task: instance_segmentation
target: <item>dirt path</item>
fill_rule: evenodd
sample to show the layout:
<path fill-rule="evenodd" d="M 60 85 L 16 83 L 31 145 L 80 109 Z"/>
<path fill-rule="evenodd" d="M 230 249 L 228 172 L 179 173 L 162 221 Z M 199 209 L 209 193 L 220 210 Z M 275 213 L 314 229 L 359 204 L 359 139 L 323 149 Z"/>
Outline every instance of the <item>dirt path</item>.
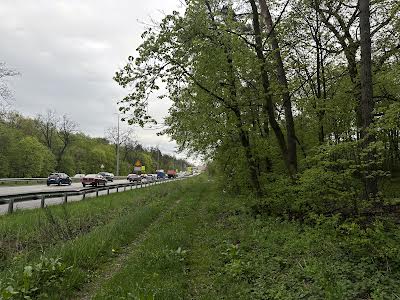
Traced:
<path fill-rule="evenodd" d="M 86 300 L 91 299 L 102 286 L 106 282 L 119 272 L 126 263 L 130 255 L 138 245 L 140 245 L 147 237 L 150 231 L 160 223 L 164 219 L 165 215 L 171 211 L 179 204 L 180 200 L 175 201 L 168 209 L 160 214 L 134 241 L 120 250 L 120 254 L 115 258 L 101 267 L 99 270 L 97 270 L 91 281 L 86 284 L 80 292 L 75 295 L 72 299 L 81 299 Z"/>

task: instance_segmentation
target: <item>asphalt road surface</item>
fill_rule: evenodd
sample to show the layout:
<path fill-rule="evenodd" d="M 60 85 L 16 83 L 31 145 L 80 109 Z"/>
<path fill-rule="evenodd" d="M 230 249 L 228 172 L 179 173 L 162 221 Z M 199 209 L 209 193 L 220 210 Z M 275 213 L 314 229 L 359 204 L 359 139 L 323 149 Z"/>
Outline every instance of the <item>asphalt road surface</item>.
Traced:
<path fill-rule="evenodd" d="M 0 195 L 11 195 L 15 194 L 37 192 L 52 191 L 56 192 L 58 190 L 76 190 L 84 188 L 81 183 L 73 183 L 70 185 L 60 185 L 62 186 L 54 185 L 48 186 L 44 184 L 33 185 L 25 186 L 0 187 Z M 36 200 L 32 200 L 14 203 L 14 211 L 21 209 L 30 209 L 39 208 L 41 203 L 40 199 Z M 63 197 L 56 198 L 46 198 L 45 202 L 46 206 L 49 205 L 57 205 L 63 203 Z M 68 202 L 79 201 L 83 199 L 83 195 L 79 195 L 75 196 L 68 196 Z M 8 210 L 8 204 L 0 204 L 0 215 L 5 214 Z M 126 180 L 114 180 L 114 182 L 109 182 L 108 185 L 124 183 L 129 182 Z M 96 193 L 86 193 L 86 198 L 96 197 Z M 99 191 L 99 195 L 106 195 L 108 191 Z M 115 193 L 117 189 L 110 189 L 110 193 Z M 132 186 L 132 189 L 140 188 L 140 185 L 136 186 Z M 125 191 L 122 187 L 119 191 Z M 131 188 L 127 187 L 126 189 L 128 190 Z"/>
<path fill-rule="evenodd" d="M 0 186 L 0 196 L 5 195 L 9 195 L 25 193 L 44 192 L 48 191 L 50 192 L 54 191 L 55 192 L 58 190 L 75 190 L 83 188 L 82 184 L 80 183 L 73 183 L 69 186 L 70 185 L 62 185 L 60 186 L 56 185 L 52 185 L 48 186 L 45 184 L 32 185 L 18 186 Z M 115 180 L 112 182 L 108 182 L 108 185 L 115 184 L 126 183 L 129 181 L 125 180 Z"/>
<path fill-rule="evenodd" d="M 70 185 L 60 185 L 62 186 L 54 185 L 48 186 L 44 184 L 21 186 L 6 186 L 0 187 L 0 195 L 11 195 L 15 194 L 41 192 L 63 190 L 61 191 L 70 190 L 78 190 L 83 188 L 82 183 L 73 183 Z M 37 200 L 32 200 L 14 203 L 14 211 L 21 209 L 30 209 L 39 208 L 41 204 L 41 200 L 39 199 Z M 57 205 L 63 203 L 63 197 L 56 198 L 46 198 L 45 203 L 46 206 L 51 205 Z M 68 202 L 79 201 L 83 199 L 83 195 L 79 195 L 75 196 L 68 196 Z M 8 208 L 8 204 L 0 204 L 0 215 L 7 213 Z M 125 183 L 129 182 L 126 180 L 114 180 L 114 182 L 109 182 L 108 185 Z M 126 190 L 141 188 L 141 185 L 134 185 L 136 186 L 126 187 Z M 96 193 L 86 193 L 86 198 L 96 197 Z M 99 191 L 99 196 L 108 194 L 106 190 L 102 191 Z M 110 189 L 109 193 L 115 193 L 117 189 Z M 124 188 L 120 188 L 119 192 L 124 191 Z M 164 181 L 161 183 L 167 183 L 171 181 Z"/>

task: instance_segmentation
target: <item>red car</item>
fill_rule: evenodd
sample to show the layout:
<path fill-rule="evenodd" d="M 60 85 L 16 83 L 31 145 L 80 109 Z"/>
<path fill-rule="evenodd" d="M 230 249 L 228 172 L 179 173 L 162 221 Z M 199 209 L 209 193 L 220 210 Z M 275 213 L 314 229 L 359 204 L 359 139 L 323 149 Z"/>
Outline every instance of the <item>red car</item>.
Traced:
<path fill-rule="evenodd" d="M 84 188 L 86 185 L 90 185 L 95 186 L 101 185 L 105 186 L 108 180 L 101 175 L 97 174 L 89 174 L 85 176 L 81 179 L 81 181 Z"/>

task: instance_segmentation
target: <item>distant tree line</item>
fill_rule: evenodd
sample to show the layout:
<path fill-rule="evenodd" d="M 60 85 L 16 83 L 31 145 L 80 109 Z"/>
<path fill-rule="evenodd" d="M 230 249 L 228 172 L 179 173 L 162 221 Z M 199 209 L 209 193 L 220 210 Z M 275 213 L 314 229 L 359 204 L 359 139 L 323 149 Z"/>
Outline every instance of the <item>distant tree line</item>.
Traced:
<path fill-rule="evenodd" d="M 66 116 L 59 117 L 52 111 L 48 111 L 44 114 L 31 119 L 16 112 L 8 112 L 0 115 L 0 178 L 15 177 L 44 177 L 53 171 L 64 172 L 72 176 L 77 173 L 96 173 L 102 170 L 115 173 L 116 169 L 116 141 L 113 140 L 112 129 L 108 130 L 105 138 L 90 137 L 78 131 L 78 125 Z M 157 168 L 170 169 L 185 169 L 189 164 L 184 160 L 178 159 L 170 155 L 162 154 L 158 148 L 145 148 L 134 139 L 130 132 L 121 132 L 120 145 L 120 175 L 126 175 L 132 172 L 135 161 L 139 159 L 146 168 L 146 172 L 153 173 Z"/>

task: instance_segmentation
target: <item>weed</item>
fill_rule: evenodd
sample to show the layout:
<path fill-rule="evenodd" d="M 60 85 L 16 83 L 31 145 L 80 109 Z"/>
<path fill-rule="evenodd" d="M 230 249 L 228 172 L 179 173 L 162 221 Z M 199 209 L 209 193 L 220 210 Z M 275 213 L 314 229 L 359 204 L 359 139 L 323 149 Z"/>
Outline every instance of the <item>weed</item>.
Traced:
<path fill-rule="evenodd" d="M 47 296 L 47 291 L 61 285 L 68 272 L 70 272 L 71 268 L 62 263 L 60 258 L 48 258 L 41 256 L 38 263 L 31 265 L 27 265 L 21 270 L 15 273 L 4 282 L 0 282 L 0 291 L 1 299 L 7 300 L 10 299 L 35 299 Z"/>

